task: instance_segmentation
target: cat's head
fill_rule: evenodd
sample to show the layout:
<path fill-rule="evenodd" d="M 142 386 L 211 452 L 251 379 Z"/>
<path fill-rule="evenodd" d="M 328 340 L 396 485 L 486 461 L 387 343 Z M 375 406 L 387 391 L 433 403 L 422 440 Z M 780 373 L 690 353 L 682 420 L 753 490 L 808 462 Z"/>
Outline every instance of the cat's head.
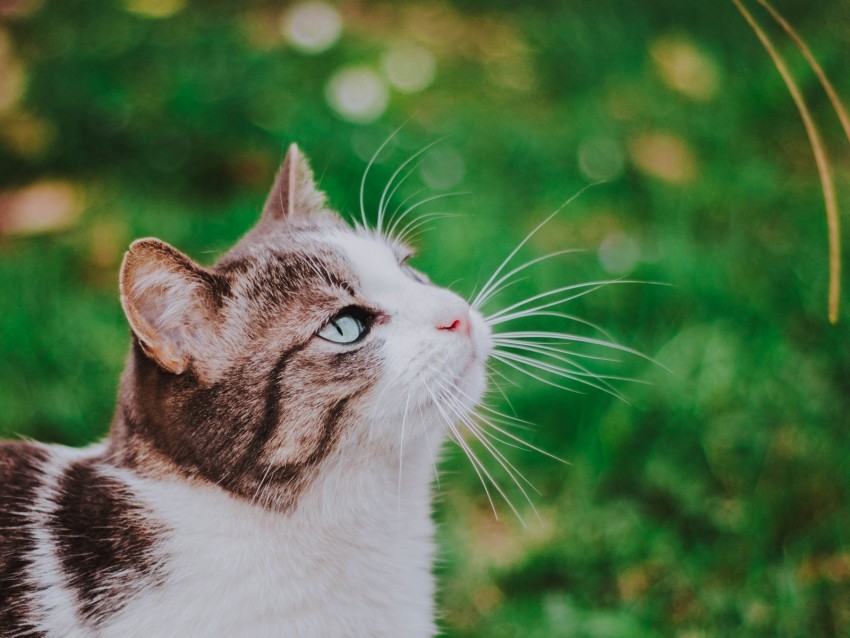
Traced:
<path fill-rule="evenodd" d="M 385 454 L 397 460 L 404 422 L 409 422 L 405 445 L 415 445 L 421 436 L 441 437 L 438 429 L 478 402 L 485 385 L 484 363 L 490 348 L 489 330 L 478 313 L 454 292 L 436 286 L 406 263 L 412 252 L 408 246 L 363 227 L 352 228 L 326 206 L 305 160 L 294 144 L 289 150 L 257 225 L 212 267 L 204 268 L 164 242 L 148 238 L 132 243 L 121 270 L 121 301 L 135 337 L 134 351 L 122 391 L 123 430 L 116 433 L 126 457 L 138 463 L 165 461 L 200 479 L 213 481 L 247 498 L 271 489 L 267 502 L 285 506 L 329 454 Z M 449 398 L 451 410 L 440 404 Z"/>

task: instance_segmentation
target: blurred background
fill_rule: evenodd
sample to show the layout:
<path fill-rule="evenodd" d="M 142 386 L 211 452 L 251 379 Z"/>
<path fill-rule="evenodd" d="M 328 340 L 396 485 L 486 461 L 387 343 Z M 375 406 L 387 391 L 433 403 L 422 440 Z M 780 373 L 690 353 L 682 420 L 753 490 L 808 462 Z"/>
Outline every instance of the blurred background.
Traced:
<path fill-rule="evenodd" d="M 371 154 L 404 122 L 371 170 L 364 197 L 373 215 L 389 176 L 409 155 L 442 138 L 393 197 L 392 207 L 448 192 L 464 192 L 416 210 L 457 215 L 436 221 L 419 236 L 416 264 L 440 284 L 470 295 L 534 226 L 587 184 L 600 182 L 573 201 L 519 252 L 515 264 L 561 248 L 581 250 L 530 269 L 484 309 L 490 313 L 538 292 L 587 281 L 624 278 L 671 284 L 608 286 L 560 308 L 602 326 L 617 342 L 646 354 L 670 370 L 620 352 L 619 362 L 585 361 L 595 371 L 636 379 L 614 385 L 625 401 L 577 383 L 562 391 L 498 365 L 492 407 L 535 424 L 510 431 L 570 463 L 499 444 L 501 451 L 538 490 L 528 501 L 495 459 L 475 448 L 522 517 L 522 522 L 492 488 L 498 520 L 471 465 L 454 447 L 441 465 L 438 503 L 442 628 L 451 637 L 850 636 L 850 308 L 846 289 L 839 325 L 827 322 L 827 231 L 816 169 L 799 116 L 771 61 L 731 3 L 670 0 L 570 1 L 275 2 L 264 0 L 0 0 L 0 433 L 77 445 L 97 440 L 107 432 L 129 335 L 116 295 L 120 256 L 133 238 L 156 235 L 208 265 L 253 224 L 286 146 L 294 140 L 305 150 L 333 205 L 345 214 L 359 213 L 359 182 Z M 850 96 L 850 4 L 845 0 L 777 0 L 777 6 L 802 33 L 843 96 Z M 850 151 L 817 81 L 786 37 L 752 1 L 753 12 L 776 38 L 824 131 L 845 208 L 850 207 Z M 559 329 L 595 336 L 581 324 L 561 322 Z"/>

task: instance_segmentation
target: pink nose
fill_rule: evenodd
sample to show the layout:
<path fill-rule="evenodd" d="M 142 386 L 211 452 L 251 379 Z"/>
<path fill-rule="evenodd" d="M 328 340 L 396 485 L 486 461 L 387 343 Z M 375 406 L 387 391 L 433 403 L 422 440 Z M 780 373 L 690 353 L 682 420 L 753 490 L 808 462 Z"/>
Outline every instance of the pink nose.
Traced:
<path fill-rule="evenodd" d="M 438 322 L 437 328 L 442 331 L 455 332 L 468 337 L 471 331 L 471 325 L 468 313 L 464 312 L 462 313 L 456 313 Z"/>

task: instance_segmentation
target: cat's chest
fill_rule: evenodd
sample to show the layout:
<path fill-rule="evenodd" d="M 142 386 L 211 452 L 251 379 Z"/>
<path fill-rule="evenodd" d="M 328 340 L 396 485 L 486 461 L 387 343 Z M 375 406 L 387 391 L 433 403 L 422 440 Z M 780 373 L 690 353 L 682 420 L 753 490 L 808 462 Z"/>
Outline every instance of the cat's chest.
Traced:
<path fill-rule="evenodd" d="M 376 512 L 369 516 L 319 523 L 314 516 L 297 514 L 282 516 L 208 492 L 191 495 L 181 487 L 148 491 L 147 498 L 170 529 L 160 542 L 162 579 L 137 596 L 103 626 L 103 636 L 299 636 L 432 636 L 431 524 L 428 519 L 387 512 L 386 519 Z"/>

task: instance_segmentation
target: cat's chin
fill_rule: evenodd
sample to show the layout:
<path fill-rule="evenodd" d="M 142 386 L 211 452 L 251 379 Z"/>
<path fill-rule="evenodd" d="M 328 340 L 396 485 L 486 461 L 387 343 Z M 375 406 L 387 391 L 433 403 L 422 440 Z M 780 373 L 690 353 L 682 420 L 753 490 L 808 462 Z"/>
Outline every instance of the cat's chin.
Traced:
<path fill-rule="evenodd" d="M 456 398 L 463 404 L 468 404 L 468 410 L 472 410 L 481 400 L 487 387 L 487 375 L 485 371 L 485 366 L 493 345 L 490 333 L 490 327 L 485 323 L 483 317 L 474 309 L 470 314 L 471 328 L 469 338 L 472 343 L 472 347 L 469 359 L 458 374 L 455 385 L 458 389 Z"/>

